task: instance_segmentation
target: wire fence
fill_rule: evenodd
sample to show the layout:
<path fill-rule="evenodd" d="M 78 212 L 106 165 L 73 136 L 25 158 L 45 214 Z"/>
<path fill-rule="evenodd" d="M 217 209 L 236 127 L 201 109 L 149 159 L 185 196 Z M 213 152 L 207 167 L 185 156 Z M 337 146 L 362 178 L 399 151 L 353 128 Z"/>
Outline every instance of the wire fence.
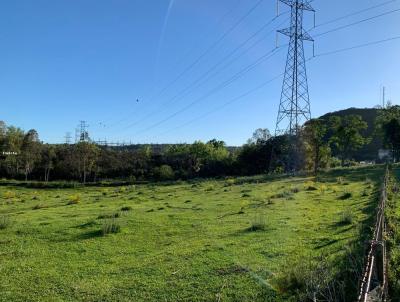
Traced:
<path fill-rule="evenodd" d="M 368 244 L 365 265 L 360 285 L 360 289 L 358 298 L 358 302 L 381 301 L 386 301 L 388 294 L 387 262 L 386 242 L 384 235 L 386 231 L 385 212 L 385 208 L 387 200 L 387 193 L 390 175 L 389 167 L 386 167 L 386 170 L 383 185 L 381 192 L 379 206 L 377 210 L 375 226 L 372 240 Z"/>

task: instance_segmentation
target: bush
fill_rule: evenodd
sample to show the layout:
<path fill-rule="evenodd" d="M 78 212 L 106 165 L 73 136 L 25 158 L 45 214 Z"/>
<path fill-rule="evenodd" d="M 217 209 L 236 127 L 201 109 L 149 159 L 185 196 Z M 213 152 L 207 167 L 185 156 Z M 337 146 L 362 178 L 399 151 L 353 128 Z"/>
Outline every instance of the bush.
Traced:
<path fill-rule="evenodd" d="M 344 225 L 348 225 L 352 224 L 354 219 L 354 215 L 351 209 L 349 208 L 347 209 L 341 213 L 340 217 L 339 224 Z"/>
<path fill-rule="evenodd" d="M 156 179 L 165 181 L 166 180 L 172 180 L 175 178 L 175 174 L 174 171 L 171 166 L 167 165 L 162 165 L 162 166 L 154 168 L 153 173 Z"/>
<path fill-rule="evenodd" d="M 121 227 L 119 223 L 116 219 L 112 219 L 105 221 L 102 227 L 102 235 L 104 236 L 108 234 L 115 234 L 120 232 L 121 231 Z"/>
<path fill-rule="evenodd" d="M 6 229 L 11 223 L 10 219 L 9 217 L 5 215 L 1 215 L 0 218 L 0 230 Z"/>

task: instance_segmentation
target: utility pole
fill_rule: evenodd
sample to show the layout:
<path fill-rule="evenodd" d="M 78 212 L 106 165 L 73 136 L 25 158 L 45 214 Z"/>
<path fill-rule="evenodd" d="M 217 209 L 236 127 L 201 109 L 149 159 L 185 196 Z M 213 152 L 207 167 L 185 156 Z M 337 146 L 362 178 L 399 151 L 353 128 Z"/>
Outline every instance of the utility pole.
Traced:
<path fill-rule="evenodd" d="M 291 22 L 290 27 L 279 31 L 278 32 L 289 37 L 290 39 L 284 77 L 278 115 L 276 125 L 275 136 L 287 135 L 290 141 L 290 146 L 289 159 L 285 167 L 288 172 L 292 172 L 298 169 L 300 159 L 299 148 L 299 131 L 301 126 L 307 121 L 311 119 L 311 113 L 306 68 L 306 64 L 303 41 L 308 41 L 315 42 L 312 38 L 303 28 L 303 17 L 304 11 L 310 11 L 316 13 L 308 0 L 278 0 L 291 7 Z"/>
<path fill-rule="evenodd" d="M 383 107 L 381 108 L 385 109 L 386 103 L 386 88 L 387 87 L 383 86 L 382 91 L 382 99 Z"/>

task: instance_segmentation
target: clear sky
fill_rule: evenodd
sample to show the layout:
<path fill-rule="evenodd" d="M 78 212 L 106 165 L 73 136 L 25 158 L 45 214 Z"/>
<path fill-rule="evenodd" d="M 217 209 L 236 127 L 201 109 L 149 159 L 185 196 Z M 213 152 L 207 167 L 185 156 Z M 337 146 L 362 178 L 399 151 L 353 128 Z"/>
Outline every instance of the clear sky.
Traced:
<path fill-rule="evenodd" d="M 62 142 L 66 131 L 73 132 L 80 120 L 88 120 L 91 138 L 112 141 L 131 141 L 135 143 L 177 143 L 216 138 L 226 141 L 230 145 L 242 145 L 256 128 L 269 128 L 273 133 L 280 97 L 282 77 L 256 90 L 261 84 L 280 75 L 284 71 L 287 49 L 283 46 L 288 40 L 283 36 L 279 38 L 280 47 L 272 57 L 263 61 L 258 60 L 274 48 L 276 43 L 275 29 L 287 27 L 289 14 L 284 14 L 263 28 L 276 14 L 276 0 L 264 0 L 249 13 L 259 0 L 20 0 L 0 2 L 0 119 L 27 130 L 34 128 L 38 130 L 42 140 L 53 143 Z M 400 39 L 385 43 L 315 58 L 307 63 L 312 114 L 316 117 L 330 111 L 353 107 L 372 107 L 380 103 L 380 88 L 383 83 L 387 88 L 387 96 L 394 103 L 400 103 Z M 315 45 L 316 55 L 400 35 L 400 11 L 317 37 Z M 316 10 L 316 23 L 320 24 L 389 1 L 385 0 L 316 0 L 312 2 Z M 364 19 L 400 8 L 400 1 L 393 1 L 385 5 L 311 30 L 313 36 Z M 305 28 L 312 28 L 313 14 L 305 13 Z M 306 43 L 307 58 L 312 56 L 312 44 Z M 238 73 L 255 63 L 246 73 Z M 282 3 L 281 13 L 288 10 Z"/>

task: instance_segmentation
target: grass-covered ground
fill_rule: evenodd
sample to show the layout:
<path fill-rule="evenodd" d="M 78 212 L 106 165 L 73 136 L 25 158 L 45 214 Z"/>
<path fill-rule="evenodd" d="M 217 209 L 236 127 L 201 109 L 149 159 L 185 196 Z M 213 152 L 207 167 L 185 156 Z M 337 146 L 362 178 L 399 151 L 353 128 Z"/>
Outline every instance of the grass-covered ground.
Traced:
<path fill-rule="evenodd" d="M 383 167 L 336 171 L 324 174 L 317 179 L 305 177 L 278 179 L 267 179 L 262 177 L 209 181 L 183 182 L 166 185 L 142 185 L 112 188 L 46 189 L 30 189 L 13 186 L 0 186 L 0 301 L 240 301 L 286 301 L 285 294 L 277 291 L 277 281 L 291 263 L 302 256 L 329 255 L 330 261 L 340 263 L 344 253 L 344 247 L 362 243 L 359 225 L 368 225 L 377 202 L 376 194 L 383 171 Z M 103 235 L 105 225 L 109 227 L 111 222 L 121 227 L 120 232 Z"/>
<path fill-rule="evenodd" d="M 389 251 L 389 274 L 390 294 L 393 301 L 398 301 L 400 298 L 400 192 L 399 188 L 400 178 L 400 167 L 398 166 L 393 168 L 393 173 L 395 177 L 391 181 L 389 185 L 388 202 L 386 213 L 387 220 L 388 226 L 388 233 L 387 235 Z"/>

